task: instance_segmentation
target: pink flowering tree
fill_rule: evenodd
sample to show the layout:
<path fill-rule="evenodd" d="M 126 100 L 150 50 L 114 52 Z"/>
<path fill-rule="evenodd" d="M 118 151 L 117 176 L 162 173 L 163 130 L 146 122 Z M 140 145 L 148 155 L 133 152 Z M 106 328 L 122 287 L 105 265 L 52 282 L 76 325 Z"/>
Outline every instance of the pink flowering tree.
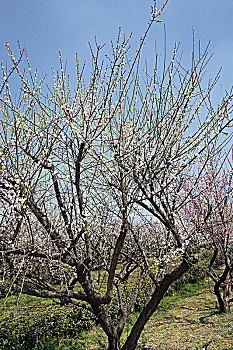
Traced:
<path fill-rule="evenodd" d="M 233 198 L 232 194 L 233 178 L 233 167 L 232 163 L 224 153 L 220 152 L 213 157 L 205 161 L 206 165 L 204 171 L 203 177 L 200 182 L 196 176 L 189 176 L 186 182 L 186 192 L 189 199 L 184 206 L 182 215 L 184 220 L 188 224 L 190 231 L 195 230 L 199 231 L 198 238 L 202 247 L 213 250 L 213 255 L 209 264 L 209 275 L 214 282 L 214 293 L 216 294 L 219 306 L 221 312 L 228 313 L 230 309 L 230 304 L 233 300 L 231 297 L 231 290 L 233 283 Z M 221 268 L 216 270 L 213 266 L 218 258 L 222 263 Z"/>

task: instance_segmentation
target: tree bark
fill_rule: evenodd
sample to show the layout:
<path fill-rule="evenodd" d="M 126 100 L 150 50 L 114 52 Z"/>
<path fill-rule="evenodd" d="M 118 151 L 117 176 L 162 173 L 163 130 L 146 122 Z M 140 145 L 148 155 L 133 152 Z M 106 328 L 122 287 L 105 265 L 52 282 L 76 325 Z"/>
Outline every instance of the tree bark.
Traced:
<path fill-rule="evenodd" d="M 218 301 L 220 312 L 228 314 L 230 310 L 230 306 L 231 298 L 230 300 L 231 290 L 231 278 L 224 288 L 222 296 L 220 289 L 220 285 L 219 283 L 215 283 L 214 287 L 214 291 Z"/>
<path fill-rule="evenodd" d="M 112 336 L 114 337 L 108 337 L 109 346 L 108 350 L 120 350 L 120 340 L 117 335 Z"/>
<path fill-rule="evenodd" d="M 172 282 L 173 282 L 179 278 L 187 271 L 188 271 L 191 266 L 185 258 L 182 263 L 173 271 L 169 274 L 165 275 L 163 279 L 152 295 L 150 300 L 144 308 L 139 316 L 139 317 L 131 331 L 131 332 L 121 350 L 133 350 L 136 348 L 138 340 L 145 325 L 157 308 L 159 304 Z"/>

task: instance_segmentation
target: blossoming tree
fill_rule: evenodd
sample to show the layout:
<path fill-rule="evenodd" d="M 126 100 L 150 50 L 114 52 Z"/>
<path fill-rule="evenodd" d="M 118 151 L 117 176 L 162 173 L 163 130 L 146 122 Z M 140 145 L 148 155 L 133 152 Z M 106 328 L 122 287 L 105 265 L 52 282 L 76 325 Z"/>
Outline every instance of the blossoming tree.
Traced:
<path fill-rule="evenodd" d="M 130 60 L 129 40 L 119 34 L 110 54 L 104 61 L 100 61 L 100 46 L 92 51 L 92 69 L 89 81 L 76 59 L 76 85 L 73 93 L 66 67 L 60 54 L 60 71 L 52 71 L 53 83 L 45 85 L 45 76 L 38 77 L 36 70 L 33 74 L 26 50 L 19 47 L 19 60 L 15 59 L 10 47 L 6 44 L 12 64 L 10 71 L 2 62 L 3 82 L 1 88 L 0 190 L 1 278 L 10 278 L 15 291 L 39 297 L 60 299 L 61 304 L 72 304 L 89 310 L 94 315 L 108 337 L 109 349 L 135 349 L 144 326 L 158 306 L 171 283 L 181 277 L 197 260 L 198 247 L 196 242 L 197 230 L 190 233 L 186 224 L 180 224 L 181 208 L 180 198 L 182 193 L 184 204 L 188 199 L 184 186 L 184 179 L 210 151 L 212 143 L 218 140 L 231 123 L 230 117 L 232 98 L 228 93 L 214 109 L 209 95 L 217 80 L 213 80 L 206 88 L 202 87 L 202 77 L 209 58 L 207 49 L 196 56 L 194 51 L 190 69 L 182 67 L 176 44 L 169 64 L 165 61 L 161 72 L 159 56 L 155 53 L 155 65 L 152 71 L 145 70 L 144 79 L 140 78 L 141 65 L 140 61 L 141 49 L 151 25 L 159 19 L 165 5 L 158 11 L 152 6 L 152 16 L 135 56 Z M 151 289 L 135 323 L 124 344 L 120 341 L 122 332 L 148 277 L 151 282 Z M 12 96 L 11 76 L 15 72 L 21 84 L 17 98 Z M 113 321 L 109 309 L 113 301 L 118 303 L 119 313 Z M 125 282 L 131 283 L 133 278 L 133 287 L 127 299 L 123 291 Z M 203 170 L 199 168 L 197 177 L 202 178 Z"/>
<path fill-rule="evenodd" d="M 233 167 L 227 156 L 222 152 L 218 152 L 214 157 L 207 160 L 202 180 L 198 182 L 194 175 L 186 180 L 186 190 L 189 197 L 189 201 L 185 203 L 183 215 L 185 221 L 189 223 L 191 230 L 199 230 L 200 234 L 200 238 L 204 247 L 213 251 L 213 255 L 210 261 L 209 268 L 209 274 L 214 282 L 214 293 L 216 294 L 219 306 L 221 312 L 228 313 L 230 309 L 230 302 L 232 302 L 231 294 L 233 271 L 233 235 L 232 231 L 233 225 L 233 206 L 232 193 Z M 222 263 L 222 271 L 215 271 L 214 264 L 218 256 Z M 196 184 L 194 187 L 194 181 Z"/>

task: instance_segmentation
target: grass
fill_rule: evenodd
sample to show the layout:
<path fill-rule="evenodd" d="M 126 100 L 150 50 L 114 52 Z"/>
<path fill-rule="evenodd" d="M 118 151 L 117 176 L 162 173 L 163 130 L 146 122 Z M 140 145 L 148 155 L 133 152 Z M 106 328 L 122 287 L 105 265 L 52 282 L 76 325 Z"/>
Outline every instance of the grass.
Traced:
<path fill-rule="evenodd" d="M 233 312 L 228 315 L 219 314 L 216 298 L 209 290 L 209 286 L 207 281 L 200 281 L 195 284 L 187 284 L 179 291 L 165 297 L 161 303 L 158 309 L 146 326 L 139 340 L 138 349 L 145 350 L 153 349 L 164 350 L 176 350 L 201 349 L 206 342 L 212 340 L 212 342 L 208 349 L 218 349 L 222 350 L 233 349 Z M 57 349 L 64 350 L 81 350 L 94 349 L 98 350 L 107 348 L 107 338 L 101 328 L 96 326 L 88 331 L 83 331 L 79 333 L 75 339 L 51 338 L 47 338 L 39 342 L 33 350 L 53 350 Z M 32 313 L 32 307 L 41 308 L 42 312 L 46 312 L 46 308 L 52 308 L 51 301 L 26 296 L 22 296 L 22 300 L 19 304 L 18 313 L 25 312 Z M 123 336 L 123 340 L 125 339 L 137 317 L 137 313 L 133 313 L 126 327 Z M 10 297 L 6 304 L 6 312 L 13 312 L 16 302 L 16 297 Z M 2 300 L 0 310 L 3 311 L 3 302 Z"/>
<path fill-rule="evenodd" d="M 182 298 L 182 291 L 175 296 L 175 298 L 169 297 L 168 301 L 170 305 L 174 301 L 172 307 L 163 311 L 159 311 L 153 315 L 152 319 L 147 324 L 141 336 L 139 344 L 142 349 L 163 349 L 176 350 L 201 349 L 206 342 L 212 340 L 212 342 L 208 349 L 233 349 L 233 312 L 228 315 L 219 314 L 215 296 L 211 294 L 207 286 L 202 283 L 200 289 L 196 290 L 196 284 L 194 289 L 194 293 L 192 296 L 192 285 L 185 286 L 186 292 Z M 189 294 L 187 289 L 191 290 Z"/>

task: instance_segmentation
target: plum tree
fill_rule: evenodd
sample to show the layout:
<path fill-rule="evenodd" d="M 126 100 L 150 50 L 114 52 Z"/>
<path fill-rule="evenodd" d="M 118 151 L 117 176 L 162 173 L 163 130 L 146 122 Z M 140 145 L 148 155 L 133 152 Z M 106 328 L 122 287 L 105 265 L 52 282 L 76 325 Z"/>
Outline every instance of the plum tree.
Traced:
<path fill-rule="evenodd" d="M 190 232 L 188 223 L 182 219 L 182 209 L 189 199 L 184 182 L 188 175 L 195 174 L 200 182 L 207 164 L 202 161 L 217 151 L 211 146 L 223 140 L 225 132 L 231 125 L 232 96 L 229 92 L 215 108 L 211 101 L 210 94 L 217 81 L 218 75 L 205 89 L 201 84 L 208 58 L 208 47 L 203 53 L 193 54 L 190 68 L 186 69 L 182 66 L 177 43 L 168 65 L 164 59 L 162 72 L 159 54 L 155 53 L 155 67 L 150 73 L 147 67 L 141 75 L 141 51 L 148 32 L 153 23 L 159 20 L 167 0 L 159 11 L 152 6 L 152 17 L 134 57 L 130 56 L 129 38 L 122 37 L 120 31 L 110 54 L 103 60 L 99 59 L 103 49 L 97 45 L 92 51 L 92 70 L 88 79 L 84 69 L 76 58 L 76 85 L 74 91 L 60 53 L 60 69 L 56 72 L 52 69 L 53 82 L 45 83 L 45 76 L 32 71 L 26 50 L 19 47 L 19 60 L 15 59 L 10 46 L 6 44 L 12 66 L 1 64 L 3 80 L 0 93 L 1 112 L 0 167 L 0 225 L 1 277 L 11 279 L 13 288 L 18 292 L 40 297 L 59 299 L 62 305 L 71 304 L 87 309 L 94 315 L 108 337 L 109 349 L 135 349 L 144 326 L 158 306 L 171 283 L 181 277 L 197 260 L 199 248 L 197 229 Z M 148 278 L 152 286 L 135 323 L 123 345 L 121 335 Z M 20 81 L 17 97 L 13 97 L 12 92 L 17 85 L 11 85 L 11 77 L 14 73 Z M 117 300 L 119 312 L 112 320 L 109 306 Z M 125 283 L 133 284 L 127 297 L 123 292 Z"/>
<path fill-rule="evenodd" d="M 186 180 L 186 190 L 189 196 L 189 200 L 183 208 L 183 217 L 190 226 L 190 230 L 200 230 L 203 242 L 203 246 L 213 251 L 213 255 L 210 261 L 209 268 L 209 274 L 214 282 L 214 293 L 216 294 L 219 306 L 221 312 L 228 313 L 230 309 L 232 281 L 233 265 L 233 255 L 232 216 L 233 211 L 232 192 L 232 183 L 233 169 L 232 164 L 226 154 L 220 152 L 207 160 L 205 169 L 203 173 L 202 181 L 197 180 L 194 175 Z M 222 263 L 222 271 L 215 271 L 214 264 L 218 256 Z M 193 185 L 194 181 L 196 184 L 195 188 Z"/>

